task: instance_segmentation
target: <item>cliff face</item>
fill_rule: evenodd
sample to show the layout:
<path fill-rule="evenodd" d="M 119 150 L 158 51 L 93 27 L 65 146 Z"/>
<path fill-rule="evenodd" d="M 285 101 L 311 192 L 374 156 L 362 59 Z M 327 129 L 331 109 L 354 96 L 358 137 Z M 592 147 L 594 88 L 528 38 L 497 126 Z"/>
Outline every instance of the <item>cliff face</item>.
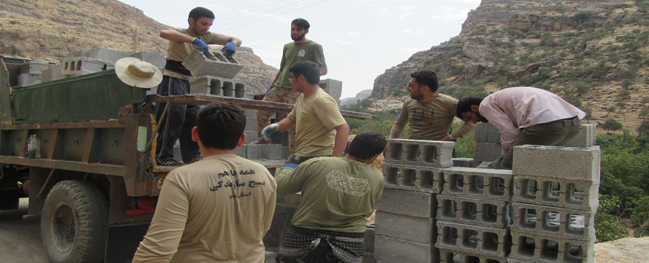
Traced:
<path fill-rule="evenodd" d="M 142 11 L 115 0 L 3 0 L 0 4 L 0 54 L 49 61 L 57 61 L 68 53 L 79 50 L 100 47 L 132 53 L 135 34 L 139 39 L 137 51 L 147 51 L 164 52 L 167 47 L 167 41 L 159 37 L 159 30 L 171 28 L 144 15 Z M 259 93 L 266 90 L 276 73 L 276 69 L 263 63 L 260 58 L 256 56 L 250 48 L 240 48 L 234 57 L 245 66 L 237 76 L 248 86 L 248 92 Z"/>
<path fill-rule="evenodd" d="M 562 96 L 583 109 L 592 111 L 593 119 L 633 116 L 625 119 L 627 127 L 638 127 L 637 114 L 645 104 L 643 98 L 649 96 L 649 72 L 647 68 L 649 64 L 649 1 L 643 0 L 632 1 L 614 0 L 582 1 L 536 0 L 483 0 L 478 8 L 470 12 L 459 35 L 431 49 L 416 53 L 401 64 L 389 69 L 375 79 L 371 98 L 377 100 L 389 98 L 400 99 L 407 94 L 404 90 L 412 72 L 420 70 L 433 70 L 439 75 L 441 92 L 460 97 L 467 95 L 484 95 L 503 88 L 517 86 L 534 86 L 550 90 Z M 609 115 L 607 111 L 616 106 L 620 113 Z"/>

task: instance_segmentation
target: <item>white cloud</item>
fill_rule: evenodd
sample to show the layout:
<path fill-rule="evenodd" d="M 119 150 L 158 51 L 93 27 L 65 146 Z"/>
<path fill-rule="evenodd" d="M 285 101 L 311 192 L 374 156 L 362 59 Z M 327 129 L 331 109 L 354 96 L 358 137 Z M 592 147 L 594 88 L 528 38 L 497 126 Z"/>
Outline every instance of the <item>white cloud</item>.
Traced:
<path fill-rule="evenodd" d="M 412 34 L 412 31 L 408 29 L 403 29 L 403 32 L 407 34 Z"/>
<path fill-rule="evenodd" d="M 417 8 L 417 7 L 413 5 L 414 6 L 398 6 L 398 9 L 403 10 L 413 10 Z"/>
<path fill-rule="evenodd" d="M 335 40 L 333 41 L 340 45 L 354 45 L 354 42 L 350 41 L 340 40 Z"/>
<path fill-rule="evenodd" d="M 415 14 L 416 13 L 408 12 L 404 12 L 406 13 L 401 13 L 399 16 L 400 19 L 402 19 L 406 18 Z"/>
<path fill-rule="evenodd" d="M 345 34 L 352 36 L 359 36 L 360 34 L 360 32 L 354 31 L 349 31 Z"/>

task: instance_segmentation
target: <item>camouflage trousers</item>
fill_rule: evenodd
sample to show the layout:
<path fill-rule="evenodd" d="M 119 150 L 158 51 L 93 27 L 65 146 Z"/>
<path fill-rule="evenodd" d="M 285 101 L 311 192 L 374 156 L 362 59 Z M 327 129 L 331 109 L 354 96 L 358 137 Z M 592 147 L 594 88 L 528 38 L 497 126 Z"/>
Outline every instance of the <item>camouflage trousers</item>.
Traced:
<path fill-rule="evenodd" d="M 278 102 L 280 103 L 295 104 L 297 99 L 301 93 L 292 89 L 288 89 L 275 87 L 269 91 L 264 98 L 263 101 Z M 258 134 L 261 139 L 261 132 L 266 126 L 270 125 L 270 118 L 276 112 L 268 111 L 263 111 L 257 110 Z M 295 147 L 296 135 L 295 127 L 289 129 L 289 149 L 292 155 L 295 151 Z"/>

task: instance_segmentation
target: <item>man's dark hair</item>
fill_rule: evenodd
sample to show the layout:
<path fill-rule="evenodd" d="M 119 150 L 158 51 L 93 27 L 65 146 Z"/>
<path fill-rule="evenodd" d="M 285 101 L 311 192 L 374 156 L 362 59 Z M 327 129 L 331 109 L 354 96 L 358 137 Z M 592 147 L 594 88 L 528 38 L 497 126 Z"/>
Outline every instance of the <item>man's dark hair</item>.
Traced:
<path fill-rule="evenodd" d="M 240 138 L 244 131 L 246 123 L 246 117 L 245 113 L 239 106 L 231 104 L 212 104 L 203 107 L 199 112 L 197 116 L 197 124 L 198 134 L 202 144 L 207 148 L 211 148 L 225 150 L 235 149 Z"/>
<path fill-rule="evenodd" d="M 436 92 L 438 89 L 438 78 L 436 74 L 432 71 L 419 71 L 411 74 L 410 76 L 415 79 L 415 82 L 420 86 L 427 86 L 430 90 L 432 92 Z"/>
<path fill-rule="evenodd" d="M 462 97 L 458 102 L 457 107 L 457 111 L 456 113 L 459 118 L 462 118 L 461 115 L 463 113 L 472 111 L 471 108 L 472 105 L 480 105 L 483 99 L 483 98 L 472 96 Z"/>
<path fill-rule="evenodd" d="M 319 83 L 320 79 L 320 71 L 317 64 L 313 62 L 309 61 L 303 61 L 295 64 L 289 68 L 289 72 L 293 74 L 296 78 L 301 75 L 305 77 L 309 83 L 313 85 Z"/>
<path fill-rule="evenodd" d="M 364 131 L 357 135 L 351 142 L 348 149 L 347 153 L 352 156 L 365 160 L 369 160 L 371 158 L 375 155 L 382 153 L 386 146 L 387 142 L 383 135 L 377 132 L 373 131 Z"/>
<path fill-rule="evenodd" d="M 302 18 L 295 18 L 291 23 L 291 25 L 295 25 L 299 28 L 304 28 L 302 29 L 308 30 L 310 27 L 310 25 L 308 21 Z"/>
<path fill-rule="evenodd" d="M 195 22 L 199 20 L 202 17 L 206 17 L 212 19 L 216 18 L 215 17 L 214 13 L 210 10 L 206 8 L 202 7 L 196 7 L 190 11 L 188 18 L 188 22 L 189 22 L 189 18 L 193 18 Z"/>

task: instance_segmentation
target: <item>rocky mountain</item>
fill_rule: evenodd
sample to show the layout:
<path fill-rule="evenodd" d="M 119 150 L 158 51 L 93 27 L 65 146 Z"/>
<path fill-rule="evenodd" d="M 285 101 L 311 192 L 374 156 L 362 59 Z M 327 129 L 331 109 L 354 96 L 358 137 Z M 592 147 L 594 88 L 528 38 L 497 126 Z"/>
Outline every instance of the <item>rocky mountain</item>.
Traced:
<path fill-rule="evenodd" d="M 415 53 L 406 61 L 388 70 L 376 78 L 370 100 L 386 105 L 374 105 L 369 108 L 384 109 L 389 105 L 400 107 L 395 101 L 401 101 L 407 94 L 404 88 L 409 80 L 409 74 L 418 70 L 433 70 L 438 74 L 440 82 L 440 92 L 459 97 L 467 95 L 484 95 L 503 88 L 517 86 L 533 86 L 553 91 L 572 103 L 592 113 L 592 121 L 602 121 L 613 117 L 628 128 L 636 128 L 642 121 L 639 114 L 649 99 L 649 60 L 649 0 L 626 1 L 622 0 L 483 0 L 478 8 L 470 12 L 459 35 L 431 49 Z"/>
<path fill-rule="evenodd" d="M 361 92 L 357 93 L 355 97 L 350 97 L 341 99 L 341 106 L 349 105 L 350 104 L 355 103 L 359 100 L 365 99 L 366 98 L 370 96 L 372 91 L 371 89 L 366 89 L 368 90 L 362 90 Z"/>
<path fill-rule="evenodd" d="M 57 62 L 68 53 L 79 50 L 99 47 L 128 52 L 133 52 L 133 45 L 136 34 L 138 38 L 137 51 L 147 51 L 164 52 L 167 47 L 167 41 L 159 37 L 159 30 L 171 28 L 144 15 L 142 11 L 138 9 L 115 0 L 2 0 L 0 4 L 0 54 L 5 55 Z M 243 47 L 238 49 L 235 57 L 244 67 L 237 76 L 247 85 L 248 92 L 257 93 L 264 93 L 278 70 L 266 64 L 249 48 Z"/>

